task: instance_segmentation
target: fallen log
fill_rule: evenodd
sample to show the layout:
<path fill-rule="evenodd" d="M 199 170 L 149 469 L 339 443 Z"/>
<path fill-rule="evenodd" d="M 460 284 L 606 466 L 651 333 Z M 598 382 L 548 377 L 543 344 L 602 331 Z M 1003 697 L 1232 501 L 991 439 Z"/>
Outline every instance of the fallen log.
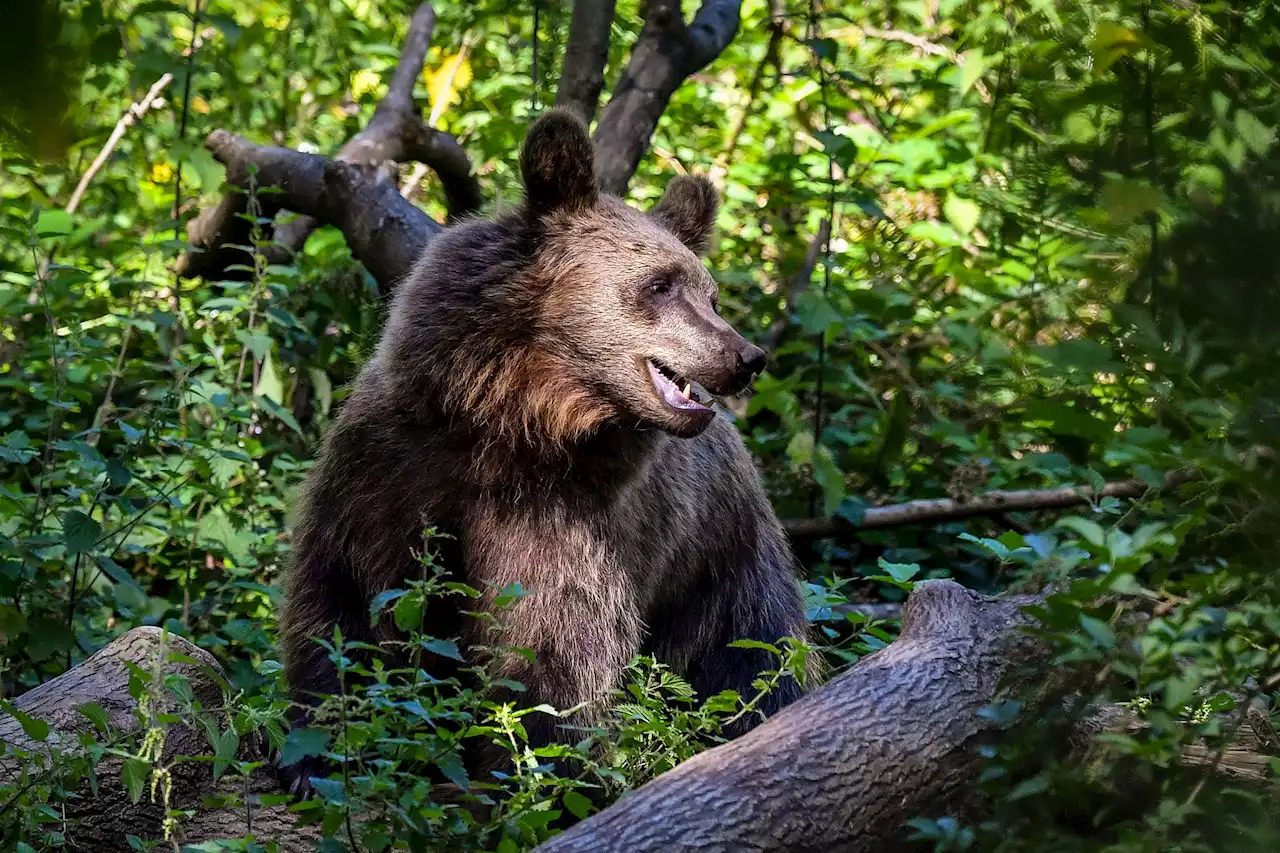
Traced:
<path fill-rule="evenodd" d="M 975 780 L 984 762 L 976 747 L 992 733 L 992 723 L 978 712 L 996 699 L 1005 677 L 1020 671 L 1036 674 L 1048 649 L 1020 628 L 1029 622 L 1022 607 L 1038 600 L 1034 596 L 986 598 L 947 580 L 918 583 L 904 607 L 901 637 L 745 736 L 693 758 L 538 848 L 538 853 L 682 851 L 748 851 L 784 853 L 897 849 L 910 818 L 965 812 L 978 798 Z M 91 725 L 75 708 L 92 700 L 103 707 L 115 732 L 137 730 L 126 660 L 151 671 L 159 653 L 175 652 L 180 656 L 163 669 L 185 675 L 206 708 L 222 702 L 221 674 L 212 656 L 178 637 L 163 638 L 158 628 L 136 628 L 76 667 L 13 702 L 25 714 L 47 721 L 65 746 Z M 174 841 L 187 844 L 252 835 L 260 843 L 275 841 L 283 853 L 311 850 L 319 835 L 314 827 L 296 828 L 285 805 L 262 806 L 258 797 L 279 792 L 274 773 L 263 765 L 245 779 L 229 774 L 215 783 L 209 763 L 179 762 L 179 757 L 211 753 L 203 733 L 171 723 L 161 763 L 174 769 L 170 808 L 187 812 L 174 829 Z M 108 760 L 99 765 L 99 794 L 66 800 L 68 847 L 102 853 L 131 850 L 124 834 L 161 838 L 164 810 L 145 795 L 134 805 L 121 782 L 118 764 Z M 1258 738 L 1245 730 L 1227 752 L 1189 746 L 1183 761 L 1243 781 L 1265 779 L 1270 761 Z M 28 751 L 49 748 L 27 737 L 16 720 L 0 715 L 0 741 Z M 1083 733 L 1135 726 L 1131 717 L 1112 709 L 1093 717 Z M 203 807 L 205 797 L 239 795 L 239 806 Z M 11 757 L 0 763 L 0 780 L 12 780 L 22 770 Z"/>

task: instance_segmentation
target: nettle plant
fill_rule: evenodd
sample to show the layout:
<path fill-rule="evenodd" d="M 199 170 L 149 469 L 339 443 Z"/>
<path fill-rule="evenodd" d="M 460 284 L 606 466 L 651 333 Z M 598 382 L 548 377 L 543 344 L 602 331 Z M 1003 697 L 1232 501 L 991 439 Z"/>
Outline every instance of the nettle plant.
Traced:
<path fill-rule="evenodd" d="M 480 662 L 467 663 L 455 638 L 434 637 L 424 630 L 423 618 L 431 601 L 463 608 L 481 592 L 447 577 L 431 545 L 440 533 L 427 529 L 419 577 L 377 597 L 371 605 L 370 619 L 391 618 L 404 638 L 395 644 L 397 665 L 388 665 L 378 646 L 347 642 L 339 631 L 321 641 L 338 670 L 342 690 L 317 706 L 312 724 L 279 737 L 279 729 L 268 730 L 286 764 L 322 754 L 334 763 L 334 773 L 313 780 L 314 796 L 293 806 L 305 823 L 321 823 L 323 834 L 353 849 L 524 850 L 550 836 L 561 819 L 584 818 L 606 802 L 723 740 L 722 727 L 756 711 L 762 699 L 786 676 L 804 679 L 806 658 L 816 650 L 794 639 L 766 649 L 777 656 L 777 669 L 760 673 L 752 696 L 742 697 L 731 691 L 698 702 L 689 684 L 653 658 L 636 657 L 610 703 L 596 710 L 593 726 L 579 726 L 577 742 L 531 748 L 523 721 L 532 713 L 566 717 L 576 709 L 558 709 L 545 705 L 528 708 L 491 698 L 492 687 L 521 693 L 523 685 L 499 677 L 496 662 L 507 654 L 533 655 L 531 650 L 502 645 L 481 648 Z M 489 741 L 510 757 L 509 772 L 495 772 L 491 778 L 470 778 L 463 757 L 469 745 Z M 442 679 L 431 674 L 431 660 L 443 657 L 459 664 L 456 675 Z M 515 584 L 496 592 L 499 612 L 527 592 Z"/>

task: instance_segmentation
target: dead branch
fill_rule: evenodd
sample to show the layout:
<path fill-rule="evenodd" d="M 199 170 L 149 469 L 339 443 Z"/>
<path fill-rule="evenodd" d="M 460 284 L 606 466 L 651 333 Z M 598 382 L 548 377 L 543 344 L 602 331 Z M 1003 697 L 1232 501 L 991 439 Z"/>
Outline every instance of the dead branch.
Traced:
<path fill-rule="evenodd" d="M 221 129 L 210 134 L 205 144 L 227 168 L 227 183 L 247 190 L 252 184 L 275 189 L 258 197 L 266 217 L 281 209 L 291 210 L 333 225 L 342 231 L 356 259 L 361 261 L 378 282 L 389 290 L 410 268 L 430 238 L 443 227 L 399 193 L 394 174 L 385 168 L 343 162 L 279 147 L 258 146 Z"/>
<path fill-rule="evenodd" d="M 792 279 L 785 295 L 784 310 L 773 322 L 761 346 L 771 358 L 785 338 L 798 297 L 808 290 L 820 256 L 831 235 L 832 223 L 830 219 L 824 218 L 817 232 L 807 248 L 802 266 Z"/>
<path fill-rule="evenodd" d="M 142 118 L 173 79 L 172 74 L 166 72 L 156 82 L 141 100 L 131 105 L 120 118 L 105 144 L 83 175 L 76 187 L 66 208 L 67 213 L 75 213 L 90 183 L 105 163 L 130 126 Z"/>
<path fill-rule="evenodd" d="M 691 23 L 684 23 L 679 0 L 651 0 L 641 34 L 633 49 L 629 63 L 603 112 L 594 136 L 600 169 L 600 186 L 607 192 L 623 195 L 644 154 L 648 150 L 654 130 L 672 95 L 685 79 L 714 60 L 734 38 L 739 25 L 741 0 L 705 0 Z"/>
<path fill-rule="evenodd" d="M 1008 512 L 1062 509 L 1083 505 L 1102 497 L 1136 498 L 1161 489 L 1137 479 L 1110 483 L 1095 494 L 1092 489 L 1070 486 L 1036 490 L 997 490 L 963 499 L 922 499 L 886 506 L 867 508 L 857 522 L 841 517 L 787 520 L 782 523 L 792 540 L 816 539 L 855 534 L 860 531 L 884 529 L 912 525 L 929 525 Z M 1192 474 L 1183 470 L 1168 474 L 1162 490 L 1172 490 L 1192 479 Z"/>
<path fill-rule="evenodd" d="M 573 109 L 589 124 L 594 117 L 605 81 L 604 73 L 608 58 L 616 0 L 575 0 L 555 104 Z"/>
<path fill-rule="evenodd" d="M 422 68 L 435 26 L 435 12 L 428 2 L 417 7 L 388 90 L 367 126 L 348 141 L 335 157 L 335 161 L 359 165 L 375 165 L 416 160 L 426 164 L 439 175 L 446 197 L 446 206 L 451 219 L 477 210 L 483 200 L 469 157 L 453 137 L 425 125 L 413 99 L 413 89 Z M 178 271 L 181 276 L 215 279 L 244 278 L 247 272 L 227 269 L 236 265 L 252 265 L 243 247 L 249 243 L 252 224 L 244 216 L 248 198 L 241 192 L 225 194 L 218 205 L 204 211 L 187 225 L 188 241 L 193 248 L 178 261 Z M 277 225 L 266 255 L 269 263 L 287 263 L 321 222 L 332 221 L 283 204 L 272 204 L 269 216 L 283 208 L 303 215 Z M 259 187 L 277 186 L 260 177 L 256 180 Z M 244 189 L 245 182 L 233 180 L 229 172 L 227 181 Z"/>

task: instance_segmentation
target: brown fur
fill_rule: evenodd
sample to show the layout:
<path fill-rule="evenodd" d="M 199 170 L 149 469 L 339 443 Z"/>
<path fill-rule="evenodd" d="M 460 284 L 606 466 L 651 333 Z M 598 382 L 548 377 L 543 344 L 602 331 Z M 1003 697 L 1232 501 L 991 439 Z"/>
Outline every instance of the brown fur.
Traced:
<path fill-rule="evenodd" d="M 803 636 L 806 625 L 789 549 L 738 433 L 723 417 L 683 412 L 662 401 L 644 359 L 653 359 L 718 394 L 741 390 L 764 357 L 714 313 L 715 285 L 694 251 L 705 246 L 716 211 L 715 192 L 701 179 L 679 179 L 649 215 L 597 191 L 586 130 L 575 117 L 553 110 L 533 125 L 522 154 L 527 200 L 517 213 L 455 226 L 436 238 L 397 293 L 378 350 L 362 372 L 329 434 L 302 498 L 281 631 L 287 676 L 297 701 L 336 689 L 335 674 L 311 636 L 330 637 L 336 623 L 348 639 L 376 642 L 392 638 L 386 619 L 371 633 L 367 603 L 380 592 L 403 584 L 428 522 L 454 537 L 443 554 L 447 566 L 473 587 L 492 590 L 518 581 L 529 593 L 502 614 L 502 641 L 534 649 L 536 660 L 504 659 L 505 674 L 529 688 L 521 701 L 566 707 L 605 696 L 633 654 L 651 653 L 691 679 L 704 696 L 730 687 L 752 696 L 751 681 L 772 659 L 758 651 L 726 648 L 733 639 Z M 439 606 L 427 614 L 429 634 L 462 637 L 469 648 L 499 639 L 481 622 Z M 553 719 L 537 713 L 524 719 L 535 742 L 554 738 Z M 764 706 L 770 712 L 796 698 L 799 689 L 790 681 Z M 303 782 L 314 766 L 290 771 Z"/>

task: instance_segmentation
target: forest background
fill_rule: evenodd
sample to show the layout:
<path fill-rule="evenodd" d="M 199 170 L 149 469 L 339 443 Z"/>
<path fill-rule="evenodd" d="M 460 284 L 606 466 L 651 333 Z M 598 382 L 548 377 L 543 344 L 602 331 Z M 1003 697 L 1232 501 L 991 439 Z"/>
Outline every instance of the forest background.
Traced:
<path fill-rule="evenodd" d="M 975 0 L 707 2 L 696 15 L 741 5 L 737 34 L 681 77 L 652 134 L 630 134 L 638 165 L 609 160 L 605 183 L 648 207 L 675 173 L 710 174 L 725 198 L 710 259 L 726 317 L 772 354 L 769 369 L 731 411 L 795 544 L 822 653 L 836 676 L 897 637 L 899 605 L 920 580 L 950 578 L 982 594 L 1056 586 L 1036 618 L 1064 687 L 1141 714 L 1142 730 L 1106 738 L 1103 758 L 1086 764 L 1062 755 L 1047 717 L 984 753 L 982 810 L 917 814 L 909 830 L 924 850 L 1276 850 L 1274 787 L 1174 771 L 1187 743 L 1215 743 L 1270 713 L 1280 651 L 1275 432 L 1280 425 L 1277 139 L 1280 5 L 1269 2 Z M 330 849 L 530 849 L 556 831 L 558 813 L 579 817 L 716 741 L 718 724 L 742 705 L 696 706 L 672 674 L 639 660 L 605 758 L 584 758 L 580 777 L 531 774 L 507 782 L 486 820 L 436 802 L 401 737 L 429 726 L 444 749 L 428 757 L 452 779 L 459 739 L 499 734 L 521 755 L 519 720 L 465 692 L 389 693 L 372 720 L 318 737 L 285 736 L 274 631 L 294 500 L 323 432 L 379 334 L 388 286 L 337 226 L 323 223 L 294 255 L 271 243 L 270 188 L 251 187 L 231 254 L 189 255 L 188 224 L 218 207 L 228 173 L 207 136 L 220 128 L 251 142 L 331 156 L 368 127 L 391 90 L 416 10 L 409 2 L 258 0 L 8 0 L 0 30 L 0 697 L 31 739 L 45 743 L 49 727 L 19 710 L 21 697 L 139 625 L 160 626 L 212 653 L 227 676 L 221 701 L 210 703 L 139 669 L 134 697 L 174 687 L 182 711 L 141 717 L 138 737 L 108 737 L 91 706 L 82 750 L 9 747 L 0 781 L 0 827 L 5 849 L 58 849 L 77 837 L 66 804 L 108 776 L 158 812 L 136 826 L 135 847 L 170 846 L 200 805 L 167 800 L 178 766 L 246 776 L 258 765 L 244 747 L 258 734 L 291 755 L 360 753 L 360 768 L 293 812 L 322 826 Z M 433 219 L 512 204 L 520 197 L 515 153 L 531 119 L 557 100 L 575 6 L 566 0 L 435 2 L 422 72 L 408 81 L 427 126 L 428 169 L 408 163 L 392 178 Z M 609 25 L 602 111 L 656 19 L 680 4 L 619 0 Z M 204 757 L 161 755 L 153 734 L 183 717 L 209 734 Z M 408 626 L 425 596 L 454 593 L 429 581 L 384 602 Z M 1034 490 L 1020 505 L 982 503 L 992 490 Z M 926 499 L 951 502 L 878 516 L 870 508 Z M 1020 704 L 1006 702 L 989 713 L 1013 726 Z M 449 638 L 424 638 L 433 653 L 457 654 Z M 247 849 L 251 842 L 222 840 L 200 849 Z"/>

